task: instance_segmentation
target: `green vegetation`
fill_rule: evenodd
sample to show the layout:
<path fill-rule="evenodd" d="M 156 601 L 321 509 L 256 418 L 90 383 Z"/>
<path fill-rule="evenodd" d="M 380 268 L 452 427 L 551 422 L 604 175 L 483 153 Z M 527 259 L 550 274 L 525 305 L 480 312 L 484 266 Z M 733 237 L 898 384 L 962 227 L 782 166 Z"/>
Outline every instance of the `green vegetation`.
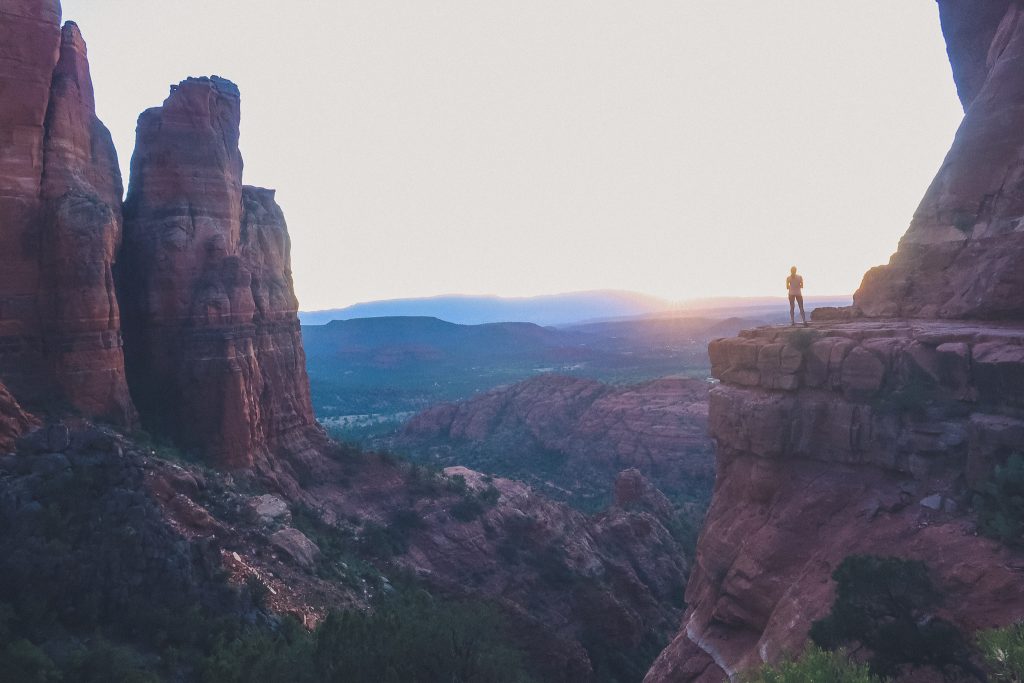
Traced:
<path fill-rule="evenodd" d="M 204 683 L 276 683 L 283 680 L 295 683 L 394 683 L 444 681 L 455 683 L 527 683 L 532 680 L 499 612 L 481 603 L 442 601 L 421 590 L 405 591 L 379 604 L 371 613 L 347 612 L 331 614 L 312 634 L 290 619 L 277 632 L 251 631 L 231 639 L 221 639 L 214 651 L 200 663 L 201 679 Z"/>
<path fill-rule="evenodd" d="M 708 337 L 722 336 L 717 320 L 705 319 L 611 323 L 584 330 L 560 330 L 516 323 L 479 326 L 457 326 L 430 318 L 348 320 L 324 326 L 304 326 L 303 332 L 314 410 L 335 438 L 366 443 L 396 430 L 411 414 L 441 402 L 461 400 L 502 385 L 510 384 L 550 371 L 617 384 L 630 384 L 681 373 L 696 377 L 706 377 L 710 367 L 706 346 Z"/>
<path fill-rule="evenodd" d="M 992 680 L 1000 682 L 1013 683 L 1024 683 L 1024 622 L 1015 625 L 1003 628 L 982 631 L 977 634 L 977 642 L 986 664 L 990 671 Z"/>
<path fill-rule="evenodd" d="M 979 526 L 982 533 L 1009 545 L 1021 545 L 1024 541 L 1024 456 L 1015 452 L 1004 466 L 997 466 L 989 479 L 975 498 L 975 506 L 978 512 Z"/>
<path fill-rule="evenodd" d="M 785 661 L 777 665 L 766 665 L 756 672 L 743 678 L 745 683 L 881 683 L 882 679 L 872 673 L 867 665 L 851 662 L 843 651 L 828 651 L 812 645 L 799 659 Z"/>
<path fill-rule="evenodd" d="M 830 614 L 812 625 L 810 635 L 815 644 L 830 650 L 856 643 L 871 651 L 870 668 L 877 675 L 896 676 L 905 668 L 930 667 L 945 673 L 957 671 L 978 675 L 978 669 L 971 663 L 969 646 L 955 625 L 933 615 L 941 596 L 932 583 L 926 567 L 922 562 L 890 557 L 855 555 L 846 558 L 832 575 L 837 584 L 837 595 Z"/>

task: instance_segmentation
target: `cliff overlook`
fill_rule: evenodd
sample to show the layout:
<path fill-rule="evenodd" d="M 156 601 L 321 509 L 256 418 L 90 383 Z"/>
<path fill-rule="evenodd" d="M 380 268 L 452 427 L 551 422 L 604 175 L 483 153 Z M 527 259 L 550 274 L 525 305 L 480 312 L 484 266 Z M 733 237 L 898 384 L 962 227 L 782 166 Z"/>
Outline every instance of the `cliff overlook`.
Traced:
<path fill-rule="evenodd" d="M 810 329 L 760 328 L 709 345 L 714 376 L 722 382 L 710 392 L 709 424 L 716 445 L 717 477 L 710 511 L 700 538 L 681 631 L 648 672 L 646 682 L 721 681 L 802 651 L 812 623 L 828 614 L 837 590 L 831 577 L 846 557 L 861 554 L 922 561 L 944 598 L 933 617 L 944 619 L 964 634 L 1018 622 L 1024 615 L 1021 549 L 980 535 L 976 500 L 997 468 L 1024 448 L 1024 209 L 1020 158 L 1024 145 L 1020 114 L 1024 109 L 1024 12 L 1017 2 L 939 0 L 941 23 L 965 117 L 948 154 L 889 264 L 868 271 L 850 309 L 817 310 Z M 943 680 L 939 670 L 927 668 L 905 673 L 912 680 Z"/>

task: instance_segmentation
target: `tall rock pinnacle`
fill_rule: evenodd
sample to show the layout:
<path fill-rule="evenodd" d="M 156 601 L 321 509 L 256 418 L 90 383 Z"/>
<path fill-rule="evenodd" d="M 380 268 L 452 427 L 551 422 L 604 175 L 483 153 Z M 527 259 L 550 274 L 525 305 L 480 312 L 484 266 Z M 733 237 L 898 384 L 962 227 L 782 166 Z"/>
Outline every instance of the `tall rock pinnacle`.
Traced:
<path fill-rule="evenodd" d="M 21 400 L 63 404 L 88 416 L 129 425 L 135 418 L 125 379 L 118 308 L 111 271 L 120 242 L 122 183 L 110 134 L 96 116 L 85 43 L 77 26 L 70 22 L 60 29 L 60 6 L 56 0 L 12 0 L 0 15 L 0 136 L 0 294 L 0 376 Z"/>
<path fill-rule="evenodd" d="M 174 438 L 180 444 L 205 452 L 215 463 L 232 468 L 260 466 L 263 455 L 283 447 L 293 459 L 321 437 L 313 415 L 292 282 L 287 228 L 273 191 L 241 185 L 243 165 L 239 149 L 240 95 L 236 86 L 223 78 L 191 78 L 173 87 L 164 105 L 141 114 L 126 206 L 125 242 L 119 276 L 130 385 L 145 424 Z"/>

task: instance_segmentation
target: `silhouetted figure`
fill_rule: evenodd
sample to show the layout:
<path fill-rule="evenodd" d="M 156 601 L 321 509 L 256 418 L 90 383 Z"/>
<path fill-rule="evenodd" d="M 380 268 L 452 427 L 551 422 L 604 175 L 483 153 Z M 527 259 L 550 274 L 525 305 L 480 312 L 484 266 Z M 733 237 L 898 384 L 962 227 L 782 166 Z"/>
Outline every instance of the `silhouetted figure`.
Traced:
<path fill-rule="evenodd" d="M 795 318 L 794 303 L 798 303 L 802 320 L 805 327 L 807 323 L 803 302 L 802 291 L 804 284 L 803 276 L 797 274 L 797 269 L 794 265 L 790 270 L 790 275 L 786 280 L 786 285 L 788 292 L 791 325 L 795 325 Z"/>

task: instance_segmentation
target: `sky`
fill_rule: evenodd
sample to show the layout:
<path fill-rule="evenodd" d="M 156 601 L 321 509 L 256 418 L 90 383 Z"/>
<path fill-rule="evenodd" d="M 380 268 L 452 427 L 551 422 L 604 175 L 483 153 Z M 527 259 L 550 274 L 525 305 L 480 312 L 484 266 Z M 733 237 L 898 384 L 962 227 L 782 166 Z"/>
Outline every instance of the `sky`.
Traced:
<path fill-rule="evenodd" d="M 290 228 L 295 285 L 303 310 L 321 309 L 380 299 L 459 293 L 516 296 L 595 289 L 628 289 L 676 300 L 716 296 L 784 295 L 784 279 L 793 264 L 805 275 L 807 294 L 851 294 L 867 268 L 888 261 L 962 119 L 933 0 L 642 0 L 122 0 L 63 0 L 64 16 L 78 22 L 88 43 L 99 115 L 112 130 L 126 179 L 137 115 L 167 98 L 168 86 L 190 76 L 217 74 L 234 80 L 242 90 L 242 142 L 246 183 L 276 188 Z"/>

